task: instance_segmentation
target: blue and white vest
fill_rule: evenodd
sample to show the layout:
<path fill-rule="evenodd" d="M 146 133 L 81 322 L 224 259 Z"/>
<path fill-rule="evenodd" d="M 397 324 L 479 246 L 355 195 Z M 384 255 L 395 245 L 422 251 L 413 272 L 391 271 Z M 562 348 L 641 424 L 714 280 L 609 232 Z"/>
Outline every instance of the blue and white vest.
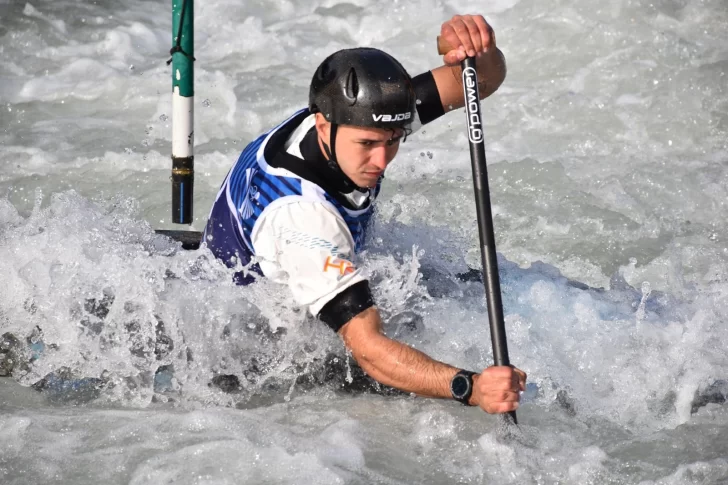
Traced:
<path fill-rule="evenodd" d="M 276 132 L 284 128 L 294 129 L 310 114 L 307 108 L 296 113 L 287 120 L 247 145 L 228 174 L 218 193 L 206 225 L 203 240 L 217 258 L 221 259 L 231 268 L 239 262 L 245 267 L 256 253 L 251 241 L 251 236 L 258 220 L 265 211 L 295 200 L 316 201 L 331 204 L 344 219 L 355 244 L 355 252 L 360 252 L 364 245 L 367 227 L 373 213 L 373 202 L 379 191 L 380 182 L 372 192 L 369 203 L 362 210 L 352 210 L 342 205 L 317 185 L 285 169 L 269 166 L 264 155 L 269 141 Z M 238 284 L 247 284 L 253 280 L 252 276 L 244 277 L 238 272 L 235 279 Z M 256 272 L 260 273 L 259 268 L 252 267 Z M 282 145 L 277 150 L 284 149 Z"/>

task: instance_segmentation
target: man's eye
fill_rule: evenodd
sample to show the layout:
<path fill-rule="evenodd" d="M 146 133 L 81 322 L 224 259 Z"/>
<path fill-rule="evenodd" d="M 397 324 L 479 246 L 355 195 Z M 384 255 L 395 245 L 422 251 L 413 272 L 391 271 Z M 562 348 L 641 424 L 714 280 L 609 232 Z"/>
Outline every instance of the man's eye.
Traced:
<path fill-rule="evenodd" d="M 374 142 L 366 140 L 367 141 L 360 141 L 359 143 L 364 146 L 368 147 L 373 145 Z"/>
<path fill-rule="evenodd" d="M 395 138 L 387 140 L 387 146 L 392 146 L 399 142 L 401 139 L 401 137 L 396 137 L 398 138 Z"/>

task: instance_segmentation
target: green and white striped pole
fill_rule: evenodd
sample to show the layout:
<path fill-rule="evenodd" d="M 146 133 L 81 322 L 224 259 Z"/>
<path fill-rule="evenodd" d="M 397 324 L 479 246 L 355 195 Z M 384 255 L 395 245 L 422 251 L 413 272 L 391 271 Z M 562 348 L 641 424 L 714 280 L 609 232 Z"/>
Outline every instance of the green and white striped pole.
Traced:
<path fill-rule="evenodd" d="M 173 46 L 171 52 L 173 92 L 172 113 L 172 126 L 173 130 L 172 145 L 172 222 L 178 224 L 192 224 L 193 217 L 194 159 L 193 154 L 194 136 L 194 70 L 193 66 L 194 45 L 193 0 L 172 0 L 173 22 Z"/>

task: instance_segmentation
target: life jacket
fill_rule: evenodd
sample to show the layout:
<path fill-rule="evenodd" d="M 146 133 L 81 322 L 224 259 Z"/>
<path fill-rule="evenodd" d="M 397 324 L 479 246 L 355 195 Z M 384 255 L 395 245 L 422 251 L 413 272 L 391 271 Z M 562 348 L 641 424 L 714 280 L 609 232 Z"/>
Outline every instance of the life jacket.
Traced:
<path fill-rule="evenodd" d="M 379 192 L 381 180 L 371 193 L 368 203 L 360 210 L 353 210 L 345 206 L 319 186 L 286 169 L 271 166 L 266 160 L 284 148 L 284 144 L 291 134 L 310 113 L 308 109 L 302 109 L 287 120 L 247 145 L 227 175 L 216 197 L 203 236 L 203 240 L 216 257 L 224 261 L 228 267 L 247 266 L 255 255 L 255 249 L 251 241 L 251 235 L 262 214 L 266 211 L 285 204 L 300 201 L 316 201 L 332 205 L 345 221 L 355 244 L 355 254 L 363 249 L 368 225 L 373 213 L 373 203 Z M 237 284 L 247 284 L 255 279 L 252 275 L 243 276 L 243 272 L 237 272 L 235 278 Z M 257 264 L 248 268 L 262 275 Z"/>

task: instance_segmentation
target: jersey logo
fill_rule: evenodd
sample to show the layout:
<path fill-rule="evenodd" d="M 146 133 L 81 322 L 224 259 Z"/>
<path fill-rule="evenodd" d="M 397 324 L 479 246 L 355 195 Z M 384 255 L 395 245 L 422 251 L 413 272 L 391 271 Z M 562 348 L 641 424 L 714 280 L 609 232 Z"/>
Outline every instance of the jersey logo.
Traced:
<path fill-rule="evenodd" d="M 341 276 L 352 273 L 356 270 L 352 262 L 347 260 L 334 257 L 328 256 L 325 262 L 323 271 L 326 272 L 332 269 L 338 271 Z"/>
<path fill-rule="evenodd" d="M 239 213 L 243 219 L 248 219 L 253 216 L 254 211 L 253 202 L 259 198 L 258 189 L 251 182 L 258 170 L 254 168 L 250 168 L 246 170 L 245 181 L 243 192 L 243 201 L 239 209 Z"/>

